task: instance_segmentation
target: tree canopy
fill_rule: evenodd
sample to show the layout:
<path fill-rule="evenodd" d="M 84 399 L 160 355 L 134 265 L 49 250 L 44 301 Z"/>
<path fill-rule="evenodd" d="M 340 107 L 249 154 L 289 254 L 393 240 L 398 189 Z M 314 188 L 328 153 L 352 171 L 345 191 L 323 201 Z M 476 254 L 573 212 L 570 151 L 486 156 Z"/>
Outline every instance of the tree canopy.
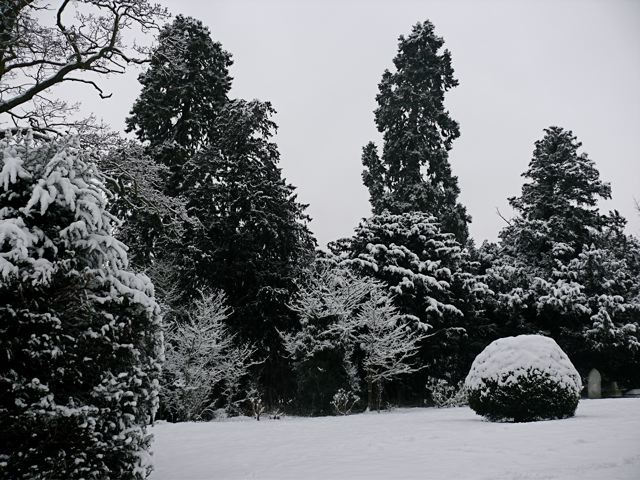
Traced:
<path fill-rule="evenodd" d="M 417 211 L 433 215 L 440 221 L 445 232 L 453 233 L 460 242 L 464 243 L 468 236 L 467 224 L 470 220 L 465 208 L 458 202 L 459 189 L 456 178 L 452 173 L 448 157 L 454 141 L 460 134 L 458 123 L 452 119 L 444 104 L 445 92 L 458 85 L 451 63 L 451 53 L 444 46 L 444 40 L 436 35 L 434 26 L 429 20 L 415 25 L 408 37 L 400 36 L 397 54 L 393 61 L 396 71 L 384 70 L 376 99 L 378 106 L 375 112 L 375 119 L 378 130 L 383 134 L 384 145 L 381 158 L 373 142 L 368 144 L 363 149 L 362 161 L 365 168 L 362 179 L 369 190 L 373 213 L 382 213 L 385 209 L 394 214 Z"/>

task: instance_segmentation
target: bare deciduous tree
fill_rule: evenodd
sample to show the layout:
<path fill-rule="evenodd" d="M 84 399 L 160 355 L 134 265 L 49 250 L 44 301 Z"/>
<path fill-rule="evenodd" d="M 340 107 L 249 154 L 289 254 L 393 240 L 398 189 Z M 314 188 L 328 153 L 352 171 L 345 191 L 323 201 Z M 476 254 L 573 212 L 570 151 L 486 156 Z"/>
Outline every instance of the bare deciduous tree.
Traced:
<path fill-rule="evenodd" d="M 202 299 L 196 301 L 194 310 L 189 315 L 186 321 L 178 323 L 165 332 L 165 341 L 166 359 L 163 373 L 164 379 L 161 394 L 165 409 L 177 420 L 200 420 L 215 404 L 218 399 L 214 397 L 214 391 L 218 391 L 229 403 L 239 391 L 239 383 L 248 373 L 249 366 L 257 364 L 251 360 L 256 350 L 248 345 L 236 345 L 235 337 L 229 333 L 224 322 L 230 313 L 230 309 L 226 306 L 224 293 L 203 294 Z"/>
<path fill-rule="evenodd" d="M 341 365 L 348 380 L 350 390 L 357 390 L 359 381 L 357 367 L 353 359 L 354 351 L 357 340 L 357 330 L 356 313 L 359 307 L 375 288 L 381 288 L 381 284 L 370 278 L 362 278 L 343 268 L 321 261 L 316 264 L 307 284 L 301 287 L 296 300 L 290 307 L 299 316 L 301 328 L 294 332 L 281 333 L 284 347 L 289 354 L 296 368 L 300 368 L 325 351 L 336 351 L 341 359 Z"/>
<path fill-rule="evenodd" d="M 124 41 L 125 33 L 135 28 L 145 32 L 156 29 L 160 20 L 168 16 L 166 9 L 147 0 L 59 0 L 50 3 L 40 0 L 3 0 L 0 4 L 0 116 L 8 115 L 16 126 L 20 124 L 38 128 L 49 129 L 64 123 L 70 105 L 47 95 L 49 88 L 64 82 L 74 82 L 91 85 L 103 99 L 111 96 L 96 82 L 95 75 L 123 73 L 127 64 L 145 62 L 149 54 L 145 48 Z"/>
<path fill-rule="evenodd" d="M 385 382 L 395 379 L 399 376 L 415 372 L 422 369 L 413 363 L 413 357 L 417 354 L 420 342 L 429 335 L 420 334 L 414 329 L 410 329 L 402 320 L 402 316 L 393 304 L 393 298 L 386 292 L 379 288 L 372 291 L 369 300 L 364 303 L 355 321 L 361 332 L 358 336 L 359 345 L 364 354 L 363 365 L 368 391 L 368 408 L 371 409 L 373 402 L 373 391 L 374 385 L 377 393 L 376 398 L 377 411 L 380 410 L 383 387 Z"/>
<path fill-rule="evenodd" d="M 298 313 L 300 320 L 300 330 L 282 335 L 285 347 L 297 366 L 310 359 L 320 351 L 334 349 L 343 351 L 344 368 L 351 379 L 352 388 L 358 388 L 358 373 L 357 362 L 361 364 L 368 393 L 368 408 L 372 409 L 375 403 L 379 411 L 384 383 L 393 380 L 402 375 L 418 371 L 423 367 L 415 366 L 413 360 L 418 351 L 420 342 L 435 334 L 426 334 L 408 325 L 406 315 L 402 315 L 394 305 L 394 299 L 383 283 L 368 277 L 361 277 L 343 268 L 330 265 L 319 265 L 307 285 L 301 288 L 297 299 L 291 308 Z"/>
<path fill-rule="evenodd" d="M 185 202 L 181 197 L 170 196 L 165 193 L 165 182 L 170 173 L 168 167 L 156 162 L 146 154 L 144 148 L 136 142 L 128 141 L 116 136 L 113 140 L 108 140 L 104 146 L 105 154 L 99 157 L 98 164 L 105 177 L 106 183 L 113 195 L 110 204 L 111 212 L 125 221 L 118 227 L 118 236 L 129 246 L 129 257 L 137 267 L 149 266 L 153 259 L 158 260 L 161 255 L 167 261 L 168 254 L 171 250 L 171 243 L 177 243 L 184 232 L 184 227 L 192 221 L 187 215 Z M 87 141 L 101 142 L 100 135 L 87 135 Z M 178 277 L 172 275 L 174 282 Z"/>

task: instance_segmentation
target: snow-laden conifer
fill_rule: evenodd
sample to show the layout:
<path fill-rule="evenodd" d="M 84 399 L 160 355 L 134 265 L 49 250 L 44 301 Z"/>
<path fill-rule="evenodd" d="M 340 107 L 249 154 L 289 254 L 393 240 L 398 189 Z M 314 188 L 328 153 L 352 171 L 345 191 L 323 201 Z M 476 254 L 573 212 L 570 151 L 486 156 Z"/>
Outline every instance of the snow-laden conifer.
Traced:
<path fill-rule="evenodd" d="M 150 471 L 146 459 L 150 436 L 145 428 L 153 419 L 158 403 L 157 392 L 162 354 L 162 340 L 159 309 L 154 299 L 154 289 L 148 277 L 128 271 L 126 247 L 111 235 L 117 222 L 105 209 L 109 194 L 92 160 L 92 153 L 72 137 L 52 141 L 34 141 L 30 134 L 13 137 L 7 134 L 0 141 L 2 168 L 0 172 L 0 374 L 0 470 L 3 478 L 25 479 L 54 478 L 76 479 L 87 478 L 144 479 Z"/>
<path fill-rule="evenodd" d="M 358 226 L 353 237 L 330 245 L 343 264 L 383 282 L 395 299 L 395 303 L 401 313 L 410 321 L 413 328 L 421 332 L 438 333 L 429 342 L 429 347 L 421 353 L 424 363 L 436 368 L 432 375 L 448 373 L 458 381 L 466 372 L 472 358 L 467 359 L 452 353 L 465 334 L 466 327 L 474 328 L 477 318 L 476 311 L 479 297 L 488 292 L 486 285 L 478 280 L 473 271 L 473 267 L 468 251 L 457 242 L 452 234 L 442 232 L 439 224 L 435 218 L 425 213 L 413 212 L 396 215 L 386 212 L 366 219 Z"/>
<path fill-rule="evenodd" d="M 640 248 L 637 240 L 624 232 L 625 221 L 616 211 L 605 215 L 598 210 L 598 201 L 611 197 L 611 187 L 601 180 L 594 162 L 584 153 L 578 151 L 581 145 L 573 133 L 558 127 L 550 127 L 536 144 L 530 166 L 523 175 L 528 181 L 523 185 L 521 195 L 510 200 L 518 215 L 502 230 L 499 248 L 484 248 L 490 259 L 486 279 L 495 294 L 488 303 L 489 315 L 497 320 L 504 335 L 523 333 L 540 333 L 553 337 L 570 356 L 584 376 L 592 368 L 597 368 L 610 379 L 632 382 L 637 381 L 640 361 L 640 303 L 637 296 L 640 291 Z"/>
<path fill-rule="evenodd" d="M 385 209 L 395 214 L 416 211 L 426 213 L 437 218 L 445 232 L 453 233 L 461 243 L 465 243 L 468 236 L 467 224 L 470 220 L 465 207 L 458 202 L 459 189 L 456 176 L 452 173 L 448 155 L 454 141 L 460 134 L 458 123 L 452 119 L 444 104 L 445 93 L 459 84 L 453 70 L 450 51 L 444 48 L 444 40 L 436 35 L 434 26 L 429 20 L 415 24 L 409 36 L 400 36 L 393 71 L 385 70 L 378 86 L 379 92 L 376 97 L 378 106 L 375 112 L 375 119 L 378 130 L 383 134 L 384 145 L 380 157 L 374 144 L 370 142 L 363 148 L 362 161 L 364 167 L 363 180 L 369 190 L 372 209 L 375 214 L 381 214 Z"/>
<path fill-rule="evenodd" d="M 152 156 L 169 167 L 172 175 L 168 180 L 169 192 L 175 194 L 181 190 L 184 162 L 219 133 L 215 125 L 218 113 L 227 100 L 227 94 L 231 87 L 231 79 L 228 70 L 232 63 L 230 54 L 222 49 L 221 44 L 212 40 L 209 30 L 202 22 L 192 17 L 177 15 L 171 23 L 164 26 L 159 33 L 157 46 L 150 59 L 149 68 L 138 77 L 143 89 L 135 102 L 127 119 L 127 130 L 135 132 L 138 138 L 147 145 Z"/>
<path fill-rule="evenodd" d="M 230 54 L 211 38 L 209 30 L 199 21 L 191 17 L 179 16 L 161 31 L 149 69 L 139 77 L 143 87 L 128 120 L 128 129 L 134 131 L 153 159 L 168 166 L 171 172 L 165 191 L 185 201 L 187 218 L 178 241 L 172 241 L 162 253 L 162 262 L 176 265 L 178 298 L 170 307 L 180 316 L 201 290 L 222 289 L 232 310 L 228 324 L 232 333 L 238 334 L 238 341 L 254 344 L 265 364 L 253 371 L 261 377 L 257 382 L 263 391 L 265 404 L 271 406 L 291 395 L 291 371 L 285 360 L 278 330 L 289 328 L 293 320 L 291 311 L 286 306 L 295 290 L 300 271 L 312 261 L 315 241 L 307 226 L 306 206 L 297 201 L 295 188 L 284 179 L 280 168 L 278 147 L 272 140 L 276 127 L 272 117 L 275 111 L 268 102 L 227 98 L 232 81 L 228 68 L 232 63 Z"/>

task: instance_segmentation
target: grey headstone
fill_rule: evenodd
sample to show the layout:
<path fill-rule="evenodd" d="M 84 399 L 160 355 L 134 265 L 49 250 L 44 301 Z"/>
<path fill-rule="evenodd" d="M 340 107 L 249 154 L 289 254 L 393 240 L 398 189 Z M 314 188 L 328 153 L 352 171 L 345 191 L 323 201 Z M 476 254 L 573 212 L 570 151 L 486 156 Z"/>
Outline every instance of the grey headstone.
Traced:
<path fill-rule="evenodd" d="M 614 397 L 620 397 L 622 396 L 622 392 L 619 388 L 617 381 L 612 381 L 610 385 L 610 389 L 609 396 Z"/>
<path fill-rule="evenodd" d="M 588 378 L 588 384 L 587 388 L 588 394 L 588 398 L 592 399 L 601 398 L 601 375 L 599 371 L 595 368 L 590 371 Z"/>

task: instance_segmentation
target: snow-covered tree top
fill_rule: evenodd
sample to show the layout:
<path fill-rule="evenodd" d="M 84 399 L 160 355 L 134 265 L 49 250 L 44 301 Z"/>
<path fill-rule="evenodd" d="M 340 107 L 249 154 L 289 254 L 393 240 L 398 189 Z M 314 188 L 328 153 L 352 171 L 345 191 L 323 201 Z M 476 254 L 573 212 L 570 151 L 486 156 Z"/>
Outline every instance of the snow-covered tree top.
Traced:
<path fill-rule="evenodd" d="M 502 338 L 494 341 L 477 356 L 465 381 L 466 387 L 470 389 L 483 389 L 487 382 L 494 381 L 501 385 L 508 385 L 517 383 L 520 377 L 525 375 L 532 370 L 549 376 L 559 384 L 572 389 L 578 394 L 582 388 L 582 383 L 578 373 L 568 357 L 552 338 L 539 335 L 522 335 Z"/>
<path fill-rule="evenodd" d="M 147 277 L 127 271 L 128 264 L 126 246 L 112 236 L 113 230 L 119 221 L 106 211 L 106 202 L 110 195 L 88 152 L 81 147 L 78 137 L 70 137 L 44 144 L 35 141 L 30 133 L 13 137 L 8 133 L 0 141 L 2 156 L 2 168 L 0 172 L 0 201 L 7 206 L 0 210 L 0 242 L 4 242 L 4 249 L 0 255 L 0 279 L 4 281 L 16 280 L 33 284 L 48 285 L 54 275 L 69 258 L 57 259 L 53 252 L 73 252 L 74 267 L 104 278 L 112 290 L 111 296 L 130 295 L 152 312 L 158 308 L 154 298 L 153 286 Z M 59 222 L 42 228 L 40 224 L 45 215 L 52 218 L 59 214 Z"/>

